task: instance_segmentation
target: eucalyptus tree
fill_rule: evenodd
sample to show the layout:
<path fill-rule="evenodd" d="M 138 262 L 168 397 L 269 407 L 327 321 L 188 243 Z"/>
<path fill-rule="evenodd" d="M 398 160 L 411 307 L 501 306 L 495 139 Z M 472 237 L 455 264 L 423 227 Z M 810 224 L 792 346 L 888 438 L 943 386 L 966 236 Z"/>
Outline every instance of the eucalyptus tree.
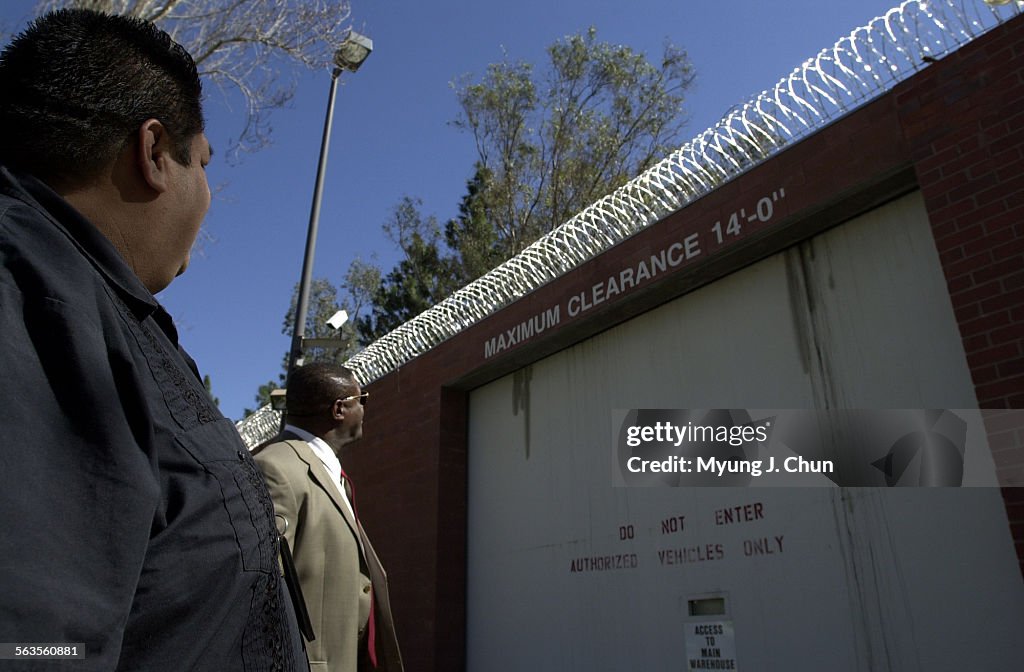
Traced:
<path fill-rule="evenodd" d="M 395 241 L 402 257 L 373 296 L 373 309 L 359 321 L 359 332 L 363 344 L 371 341 L 438 302 L 518 252 L 595 201 L 627 182 L 678 147 L 686 120 L 683 103 L 695 73 L 685 52 L 667 42 L 655 61 L 629 47 L 599 41 L 593 28 L 557 41 L 548 48 L 545 67 L 507 59 L 490 65 L 479 78 L 464 77 L 454 86 L 461 111 L 453 125 L 473 136 L 478 156 L 457 216 L 446 223 L 442 241 L 436 221 L 420 213 L 416 199 L 407 199 L 399 206 L 409 231 L 404 242 Z"/>
<path fill-rule="evenodd" d="M 590 204 L 653 165 L 678 146 L 686 119 L 682 103 L 695 75 L 686 52 L 668 42 L 655 62 L 629 47 L 599 41 L 594 28 L 557 41 L 547 49 L 548 63 L 540 73 L 529 63 L 505 60 L 490 65 L 480 79 L 464 78 L 455 86 L 461 112 L 454 125 L 472 135 L 478 152 L 478 171 L 486 175 L 490 219 L 504 258 L 510 257 Z"/>

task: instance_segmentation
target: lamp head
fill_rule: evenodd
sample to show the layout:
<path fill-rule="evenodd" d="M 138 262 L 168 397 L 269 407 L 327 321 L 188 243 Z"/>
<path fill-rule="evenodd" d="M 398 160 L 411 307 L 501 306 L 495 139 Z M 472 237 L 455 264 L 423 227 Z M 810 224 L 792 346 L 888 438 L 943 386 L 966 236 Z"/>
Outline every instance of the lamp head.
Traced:
<path fill-rule="evenodd" d="M 286 411 L 286 389 L 279 388 L 271 391 L 270 394 L 270 404 L 272 409 L 278 411 Z"/>
<path fill-rule="evenodd" d="M 371 39 L 354 31 L 349 31 L 334 55 L 334 64 L 338 69 L 356 72 L 372 51 L 373 43 Z"/>

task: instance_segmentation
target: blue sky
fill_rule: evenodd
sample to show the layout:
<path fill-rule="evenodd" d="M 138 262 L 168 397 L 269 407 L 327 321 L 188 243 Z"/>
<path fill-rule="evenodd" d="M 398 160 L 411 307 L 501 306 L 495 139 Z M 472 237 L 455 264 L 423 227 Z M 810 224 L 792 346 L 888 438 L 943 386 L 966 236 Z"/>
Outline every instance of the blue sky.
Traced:
<path fill-rule="evenodd" d="M 689 119 L 685 140 L 717 122 L 730 107 L 769 87 L 811 55 L 899 3 L 895 0 L 861 0 L 857 2 L 658 0 L 522 0 L 516 3 L 475 0 L 394 1 L 353 0 L 352 25 L 373 39 L 375 50 L 358 73 L 341 76 L 322 209 L 314 275 L 339 283 L 352 258 L 375 259 L 388 271 L 397 258 L 380 226 L 403 195 L 422 198 L 424 211 L 443 221 L 455 215 L 476 155 L 472 138 L 449 126 L 459 111 L 450 83 L 464 74 L 481 74 L 488 64 L 504 58 L 544 63 L 545 47 L 557 39 L 596 26 L 600 40 L 624 44 L 657 58 L 666 39 L 687 50 L 698 76 L 685 104 Z M 225 415 L 238 420 L 261 384 L 277 377 L 288 340 L 281 332 L 284 313 L 300 271 L 329 84 L 329 72 L 301 73 L 292 106 L 272 115 L 274 145 L 229 166 L 222 152 L 241 128 L 241 116 L 210 86 L 207 104 L 208 134 L 218 153 L 208 171 L 211 184 L 219 189 L 205 223 L 207 238 L 188 271 L 159 296 L 178 323 L 182 342 L 211 379 Z M 5 0 L 0 7 L 0 24 L 9 33 L 22 27 L 35 4 L 29 0 Z"/>

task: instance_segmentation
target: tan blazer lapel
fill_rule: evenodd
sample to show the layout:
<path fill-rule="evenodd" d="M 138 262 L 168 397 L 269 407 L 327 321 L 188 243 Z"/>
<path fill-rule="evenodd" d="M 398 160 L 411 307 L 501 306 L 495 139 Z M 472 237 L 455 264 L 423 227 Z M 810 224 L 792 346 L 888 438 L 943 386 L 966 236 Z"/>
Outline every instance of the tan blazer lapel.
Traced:
<path fill-rule="evenodd" d="M 342 499 L 339 491 L 329 473 L 320 460 L 305 441 L 297 439 L 286 441 L 293 449 L 301 460 L 307 464 L 311 480 L 317 484 L 329 497 L 356 537 L 362 538 L 361 531 L 354 518 L 349 508 Z"/>

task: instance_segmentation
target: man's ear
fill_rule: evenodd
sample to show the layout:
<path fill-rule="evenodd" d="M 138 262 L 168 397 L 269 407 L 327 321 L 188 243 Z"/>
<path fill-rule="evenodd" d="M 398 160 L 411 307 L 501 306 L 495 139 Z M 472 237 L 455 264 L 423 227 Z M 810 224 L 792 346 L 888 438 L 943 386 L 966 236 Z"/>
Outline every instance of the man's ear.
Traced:
<path fill-rule="evenodd" d="M 339 399 L 335 401 L 332 407 L 332 418 L 336 420 L 340 420 L 344 418 L 347 410 L 344 402 Z"/>
<path fill-rule="evenodd" d="M 148 119 L 139 127 L 137 140 L 136 161 L 142 178 L 151 188 L 160 193 L 167 191 L 170 185 L 169 180 L 169 162 L 173 160 L 170 152 L 171 148 L 170 138 L 166 129 L 158 119 Z"/>

